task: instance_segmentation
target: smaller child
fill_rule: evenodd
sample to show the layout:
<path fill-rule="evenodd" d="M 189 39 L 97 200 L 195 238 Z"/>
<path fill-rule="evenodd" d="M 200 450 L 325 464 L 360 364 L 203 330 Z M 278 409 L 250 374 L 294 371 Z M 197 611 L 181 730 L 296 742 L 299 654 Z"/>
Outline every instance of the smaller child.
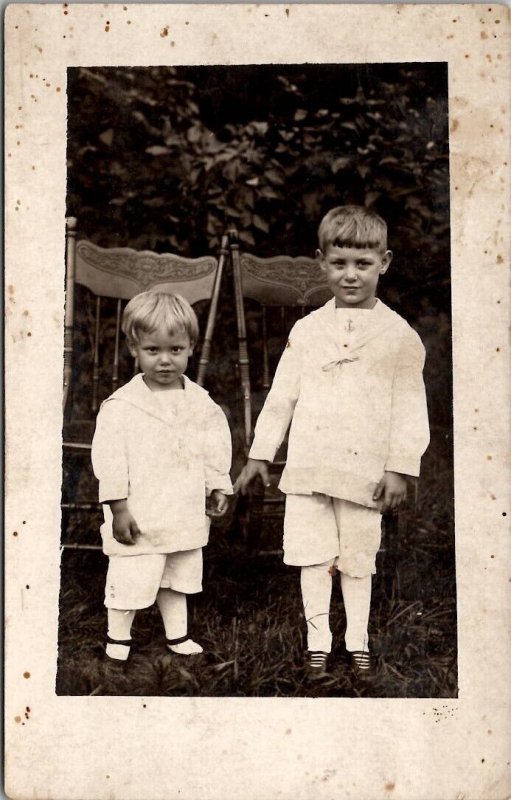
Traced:
<path fill-rule="evenodd" d="M 207 392 L 183 375 L 198 338 L 198 321 L 187 300 L 178 295 L 148 291 L 135 296 L 125 307 L 122 324 L 131 355 L 137 360 L 141 373 L 111 395 L 100 407 L 92 448 L 93 469 L 99 481 L 99 498 L 104 510 L 104 522 L 101 528 L 104 552 L 109 558 L 105 596 L 108 613 L 107 657 L 126 662 L 130 652 L 132 623 L 137 610 L 151 606 L 156 601 L 162 615 L 169 651 L 189 656 L 202 652 L 202 647 L 188 637 L 187 596 L 202 590 L 202 549 L 208 542 L 209 521 L 206 511 L 206 496 L 209 516 L 223 516 L 228 506 L 227 495 L 233 493 L 229 473 L 231 461 L 231 440 L 229 427 L 223 411 L 210 398 Z"/>
<path fill-rule="evenodd" d="M 407 476 L 419 476 L 421 457 L 430 441 L 423 371 L 425 351 L 418 335 L 403 318 L 376 298 L 378 283 L 389 267 L 393 255 L 387 248 L 387 225 L 381 217 L 359 206 L 340 206 L 327 213 L 320 224 L 317 257 L 333 296 L 324 306 L 300 320 L 292 330 L 258 421 L 248 461 L 234 487 L 243 492 L 257 474 L 268 484 L 268 468 L 290 424 L 287 463 L 279 486 L 286 495 L 284 530 L 284 563 L 301 567 L 301 590 L 306 623 L 309 667 L 319 675 L 325 668 L 333 641 L 329 621 L 332 575 L 339 572 L 347 622 L 345 644 L 356 675 L 367 675 L 372 667 L 368 635 L 372 575 L 381 537 L 381 513 L 396 509 L 406 498 Z"/>

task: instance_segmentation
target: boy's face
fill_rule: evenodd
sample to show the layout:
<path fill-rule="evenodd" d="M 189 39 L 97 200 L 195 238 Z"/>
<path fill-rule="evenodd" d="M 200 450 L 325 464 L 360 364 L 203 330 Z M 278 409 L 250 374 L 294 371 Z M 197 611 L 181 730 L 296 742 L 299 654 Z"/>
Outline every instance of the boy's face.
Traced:
<path fill-rule="evenodd" d="M 376 298 L 376 291 L 380 275 L 384 274 L 387 270 L 392 258 L 392 253 L 388 250 L 382 254 L 378 250 L 329 245 L 325 253 L 319 250 L 316 254 L 319 260 L 321 268 L 326 275 L 329 287 L 336 299 L 336 307 L 370 309 L 374 307 Z"/>
<path fill-rule="evenodd" d="M 139 343 L 129 341 L 128 345 L 132 356 L 137 359 L 146 384 L 153 391 L 161 391 L 182 388 L 181 377 L 186 369 L 189 357 L 194 350 L 187 333 L 181 333 L 170 335 L 161 331 L 156 331 L 151 333 L 139 333 Z"/>

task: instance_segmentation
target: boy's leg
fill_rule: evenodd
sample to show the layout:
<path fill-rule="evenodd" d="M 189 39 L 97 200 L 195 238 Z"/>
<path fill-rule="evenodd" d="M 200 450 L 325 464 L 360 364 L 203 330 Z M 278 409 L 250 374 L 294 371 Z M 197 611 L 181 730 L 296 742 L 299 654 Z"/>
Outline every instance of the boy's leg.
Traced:
<path fill-rule="evenodd" d="M 110 658 L 121 661 L 126 661 L 129 655 L 131 642 L 131 628 L 136 610 L 151 606 L 155 600 L 165 562 L 165 555 L 157 554 L 130 556 L 110 556 L 105 591 L 105 603 L 108 615 L 108 632 L 106 650 L 106 655 Z"/>
<path fill-rule="evenodd" d="M 108 627 L 106 651 L 106 655 L 110 658 L 122 661 L 126 661 L 129 655 L 131 643 L 131 628 L 135 615 L 135 610 L 123 610 L 108 608 L 107 612 L 108 616 Z"/>
<path fill-rule="evenodd" d="M 196 593 L 202 591 L 202 548 L 179 552 L 167 555 L 165 567 L 157 597 L 157 603 L 162 616 L 169 650 L 180 655 L 193 655 L 203 652 L 203 648 L 198 644 L 188 637 L 187 594 Z"/>
<path fill-rule="evenodd" d="M 284 525 L 284 563 L 301 567 L 301 586 L 304 614 L 307 625 L 307 647 L 310 654 L 310 666 L 321 668 L 325 666 L 326 656 L 331 650 L 332 637 L 329 622 L 330 603 L 332 588 L 332 574 L 330 570 L 338 553 L 338 533 L 331 498 L 321 494 L 307 495 L 299 495 L 287 494 L 286 499 L 286 507 Z"/>
<path fill-rule="evenodd" d="M 320 565 L 327 561 L 336 557 L 339 553 L 339 538 L 337 522 L 331 497 L 319 494 L 307 495 L 299 495 L 287 494 L 286 498 L 283 543 L 285 564 L 297 566 Z"/>
<path fill-rule="evenodd" d="M 366 652 L 369 648 L 368 641 L 368 624 L 370 611 L 372 575 L 360 578 L 353 577 L 341 572 L 341 585 L 347 623 L 345 638 L 346 648 L 349 652 L 360 651 Z"/>
<path fill-rule="evenodd" d="M 348 653 L 369 653 L 368 631 L 372 584 L 372 575 L 375 571 L 375 560 L 381 541 L 381 516 L 377 509 L 373 509 L 345 501 L 334 499 L 334 506 L 339 532 L 340 554 L 337 566 L 341 574 L 341 585 L 347 622 L 345 640 Z M 363 661 L 370 665 L 368 658 Z"/>
<path fill-rule="evenodd" d="M 187 604 L 186 594 L 167 588 L 161 588 L 158 593 L 157 598 L 157 603 L 161 613 L 165 629 L 168 648 L 174 652 L 183 655 L 188 655 L 197 654 L 203 652 L 203 648 L 198 644 L 188 637 Z"/>
<path fill-rule="evenodd" d="M 329 623 L 329 617 L 332 586 L 332 577 L 330 569 L 334 562 L 334 558 L 322 564 L 301 567 L 301 586 L 304 614 L 307 626 L 307 650 L 314 652 L 331 653 L 332 636 Z"/>

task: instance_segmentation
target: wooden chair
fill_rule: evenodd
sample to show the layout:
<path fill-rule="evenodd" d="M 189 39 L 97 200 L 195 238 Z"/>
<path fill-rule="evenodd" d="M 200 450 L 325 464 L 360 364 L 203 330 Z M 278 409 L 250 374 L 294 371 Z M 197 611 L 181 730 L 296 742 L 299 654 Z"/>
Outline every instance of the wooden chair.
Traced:
<path fill-rule="evenodd" d="M 238 334 L 238 358 L 243 404 L 243 444 L 245 458 L 249 452 L 255 422 L 271 384 L 271 378 L 285 345 L 290 329 L 296 320 L 327 301 L 331 296 L 325 277 L 316 259 L 302 256 L 291 257 L 284 254 L 264 259 L 240 250 L 236 230 L 229 230 L 229 248 L 233 274 Z M 260 554 L 274 554 L 279 552 L 280 520 L 283 516 L 284 496 L 277 487 L 285 462 L 286 443 L 283 444 L 270 468 L 271 487 L 265 489 L 258 480 L 246 500 L 240 497 L 238 519 L 251 548 Z M 267 520 L 278 520 L 266 536 Z M 248 306 L 251 300 L 258 305 L 258 312 Z"/>
<path fill-rule="evenodd" d="M 68 534 L 73 532 L 69 515 L 76 514 L 82 519 L 84 511 L 100 513 L 101 507 L 93 497 L 97 490 L 90 466 L 90 452 L 96 414 L 103 399 L 133 375 L 133 363 L 121 338 L 122 311 L 127 301 L 138 293 L 153 288 L 183 295 L 192 305 L 209 300 L 205 333 L 200 352 L 195 380 L 203 386 L 208 366 L 224 266 L 228 251 L 228 238 L 223 236 L 219 258 L 209 255 L 197 258 L 188 258 L 173 254 L 158 254 L 148 251 L 136 251 L 130 248 L 102 248 L 86 240 L 76 240 L 77 220 L 69 217 L 66 227 L 66 294 L 64 348 L 64 362 L 63 499 L 63 547 L 100 548 L 99 544 L 70 543 Z M 82 326 L 78 331 L 76 309 L 80 303 Z"/>

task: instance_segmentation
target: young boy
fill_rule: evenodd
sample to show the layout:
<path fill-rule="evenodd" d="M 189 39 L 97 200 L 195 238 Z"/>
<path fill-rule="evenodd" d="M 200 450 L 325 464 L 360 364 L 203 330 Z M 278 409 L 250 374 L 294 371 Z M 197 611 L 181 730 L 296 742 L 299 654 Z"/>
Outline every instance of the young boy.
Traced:
<path fill-rule="evenodd" d="M 108 616 L 107 657 L 124 662 L 130 653 L 131 629 L 136 610 L 151 606 L 156 601 L 162 615 L 169 651 L 189 656 L 202 652 L 202 647 L 187 636 L 187 595 L 202 590 L 202 547 L 208 542 L 209 520 L 206 514 L 206 495 L 210 516 L 221 516 L 227 509 L 227 495 L 233 493 L 229 473 L 231 461 L 231 436 L 225 415 L 204 390 L 183 375 L 198 337 L 197 318 L 189 303 L 179 295 L 148 291 L 135 296 L 125 307 L 122 324 L 131 355 L 137 360 L 141 373 L 111 395 L 100 407 L 92 448 L 93 468 L 99 483 L 99 498 L 103 505 L 105 522 L 101 527 L 104 551 L 109 558 L 105 597 Z"/>
<path fill-rule="evenodd" d="M 300 320 L 293 328 L 257 424 L 249 458 L 233 489 L 243 491 L 257 474 L 268 485 L 267 462 L 272 461 L 290 423 L 287 463 L 279 487 L 287 495 L 284 528 L 284 563 L 301 567 L 301 589 L 307 629 L 308 663 L 314 675 L 324 671 L 332 640 L 329 617 L 332 582 L 331 575 L 339 571 L 347 622 L 345 642 L 355 674 L 368 674 L 372 667 L 367 633 L 371 594 L 371 579 L 381 538 L 381 513 L 397 509 L 406 497 L 407 476 L 419 476 L 420 460 L 429 442 L 426 399 L 422 374 L 425 352 L 419 337 L 404 319 L 376 298 L 378 282 L 389 266 L 393 255 L 387 248 L 386 223 L 378 216 L 357 205 L 333 208 L 320 223 L 317 256 L 334 297 L 326 305 Z"/>

